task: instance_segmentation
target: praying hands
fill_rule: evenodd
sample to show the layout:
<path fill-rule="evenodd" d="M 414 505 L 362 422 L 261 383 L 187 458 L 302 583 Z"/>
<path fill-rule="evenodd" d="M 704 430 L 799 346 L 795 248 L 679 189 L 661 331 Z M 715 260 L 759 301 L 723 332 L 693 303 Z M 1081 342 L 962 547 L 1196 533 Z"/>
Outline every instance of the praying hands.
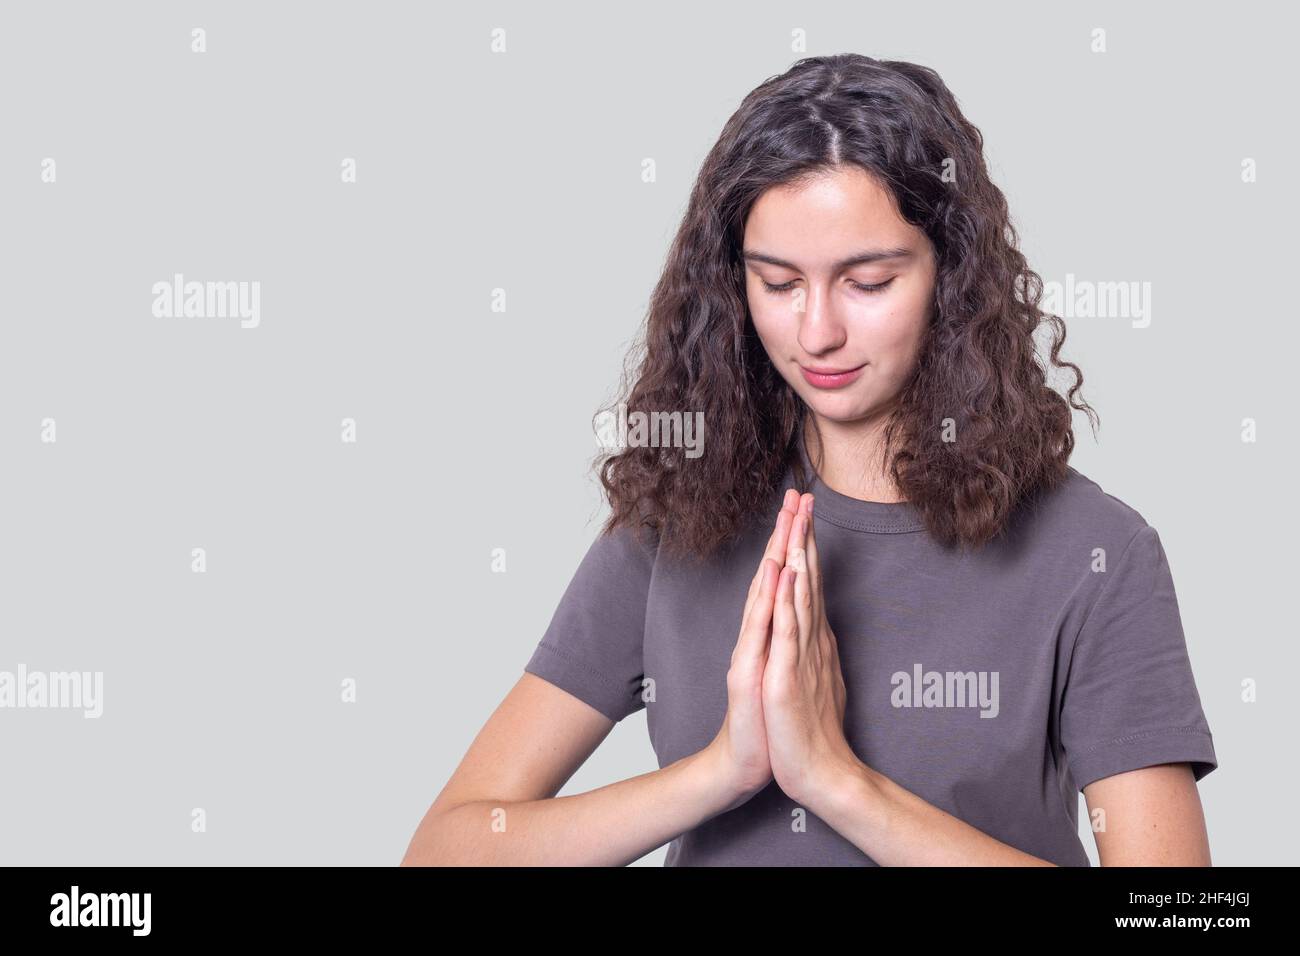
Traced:
<path fill-rule="evenodd" d="M 836 638 L 826 618 L 822 575 L 813 526 L 813 496 L 789 489 L 758 570 L 751 584 L 727 678 L 728 707 L 723 724 L 709 748 L 736 798 L 724 809 L 735 809 L 774 780 L 784 794 L 812 812 L 881 865 L 1052 865 L 990 836 L 915 795 L 864 764 L 851 749 L 844 732 L 846 692 Z"/>

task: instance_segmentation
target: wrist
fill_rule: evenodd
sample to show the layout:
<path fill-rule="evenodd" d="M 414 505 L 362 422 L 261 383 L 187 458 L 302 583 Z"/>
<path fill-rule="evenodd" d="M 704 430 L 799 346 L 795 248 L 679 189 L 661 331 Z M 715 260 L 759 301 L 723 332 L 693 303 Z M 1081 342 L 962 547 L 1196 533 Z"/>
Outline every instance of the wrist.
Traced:
<path fill-rule="evenodd" d="M 880 791 L 876 783 L 876 773 L 851 754 L 825 766 L 815 779 L 811 788 L 813 798 L 804 802 L 820 817 L 828 822 L 839 815 L 845 808 L 861 808 L 866 804 L 874 805 L 878 802 Z"/>
<path fill-rule="evenodd" d="M 716 805 L 716 812 L 721 813 L 741 805 L 758 791 L 746 782 L 726 753 L 721 737 L 717 737 L 690 758 L 695 762 L 694 770 L 699 776 L 708 798 Z"/>

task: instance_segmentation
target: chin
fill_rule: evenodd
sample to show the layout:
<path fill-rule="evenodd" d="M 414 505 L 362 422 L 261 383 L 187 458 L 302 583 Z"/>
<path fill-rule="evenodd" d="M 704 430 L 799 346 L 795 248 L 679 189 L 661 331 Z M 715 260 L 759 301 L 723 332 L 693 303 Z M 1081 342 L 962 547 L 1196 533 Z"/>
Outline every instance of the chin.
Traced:
<path fill-rule="evenodd" d="M 821 418 L 838 423 L 848 423 L 869 417 L 874 406 L 872 402 L 861 396 L 847 391 L 841 394 L 822 392 L 801 396 L 808 407 Z"/>

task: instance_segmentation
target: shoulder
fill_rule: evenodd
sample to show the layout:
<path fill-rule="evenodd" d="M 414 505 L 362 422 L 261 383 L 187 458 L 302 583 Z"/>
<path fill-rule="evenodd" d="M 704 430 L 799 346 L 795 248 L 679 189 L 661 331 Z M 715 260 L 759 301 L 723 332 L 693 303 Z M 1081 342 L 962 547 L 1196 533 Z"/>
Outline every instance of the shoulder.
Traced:
<path fill-rule="evenodd" d="M 1150 527 L 1145 517 L 1134 505 L 1072 466 L 1067 466 L 1065 478 L 1055 486 L 1025 502 L 1019 519 L 1028 537 L 1041 541 L 1071 544 L 1086 543 L 1092 547 L 1102 547 L 1109 551 L 1115 548 L 1122 549 L 1135 540 L 1144 529 Z"/>
<path fill-rule="evenodd" d="M 1099 526 L 1134 533 L 1149 525 L 1144 516 L 1131 504 L 1072 466 L 1067 466 L 1067 478 L 1062 484 L 1063 495 L 1060 506 L 1066 511 Z"/>

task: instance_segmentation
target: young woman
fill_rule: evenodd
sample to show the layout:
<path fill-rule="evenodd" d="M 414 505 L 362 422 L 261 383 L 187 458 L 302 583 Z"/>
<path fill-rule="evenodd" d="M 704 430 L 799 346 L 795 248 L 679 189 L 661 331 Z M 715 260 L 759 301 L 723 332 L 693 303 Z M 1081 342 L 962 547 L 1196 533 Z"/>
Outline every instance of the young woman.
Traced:
<path fill-rule="evenodd" d="M 417 829 L 402 863 L 623 865 L 670 841 L 668 865 L 1089 865 L 1078 831 L 1078 792 L 1085 794 L 1101 864 L 1210 864 L 1196 782 L 1218 765 L 1188 659 L 1171 573 L 1158 534 L 1138 513 L 1067 464 L 1073 445 L 1072 416 L 1083 379 L 1076 365 L 1058 360 L 1065 326 L 1039 309 L 1043 285 L 1019 251 L 1003 194 L 989 181 L 980 137 L 935 71 L 911 64 L 843 55 L 805 59 L 749 94 L 706 160 L 649 311 L 642 352 L 626 402 L 629 411 L 704 413 L 703 452 L 638 441 L 602 458 L 600 473 L 612 510 L 518 682 L 488 721 Z M 660 769 L 582 794 L 554 796 L 618 721 L 643 707 Z M 1034 341 L 1040 327 L 1053 331 L 1049 363 L 1074 375 L 1066 398 L 1051 389 Z"/>

